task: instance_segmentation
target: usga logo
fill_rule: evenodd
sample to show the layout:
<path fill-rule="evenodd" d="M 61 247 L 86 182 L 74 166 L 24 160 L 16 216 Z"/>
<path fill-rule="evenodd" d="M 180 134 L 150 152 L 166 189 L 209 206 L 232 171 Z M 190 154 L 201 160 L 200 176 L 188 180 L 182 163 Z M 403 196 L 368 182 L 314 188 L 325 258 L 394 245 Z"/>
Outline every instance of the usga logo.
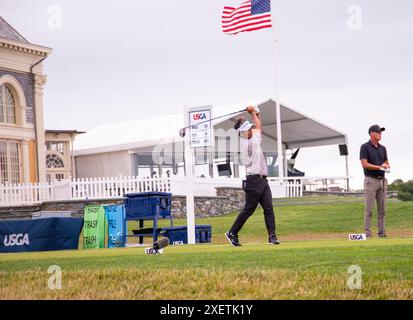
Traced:
<path fill-rule="evenodd" d="M 21 234 L 9 234 L 4 236 L 4 246 L 15 246 L 29 245 L 29 236 L 27 233 L 23 234 L 19 233 Z"/>
<path fill-rule="evenodd" d="M 163 249 L 159 249 L 159 250 L 152 248 L 145 248 L 145 254 L 150 255 L 154 255 L 163 254 Z"/>
<path fill-rule="evenodd" d="M 196 113 L 198 114 L 193 114 L 193 120 L 201 120 L 206 119 L 206 114 L 204 113 Z"/>
<path fill-rule="evenodd" d="M 349 234 L 349 240 L 351 241 L 355 241 L 366 240 L 366 234 L 364 233 L 362 234 Z"/>

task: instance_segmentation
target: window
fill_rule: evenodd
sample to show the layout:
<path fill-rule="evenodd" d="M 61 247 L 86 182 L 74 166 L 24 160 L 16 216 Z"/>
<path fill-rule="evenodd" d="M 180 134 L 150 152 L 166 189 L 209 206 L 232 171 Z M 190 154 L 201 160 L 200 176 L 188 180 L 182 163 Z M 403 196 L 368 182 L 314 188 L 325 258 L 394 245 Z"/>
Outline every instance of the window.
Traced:
<path fill-rule="evenodd" d="M 10 90 L 7 86 L 3 84 L 3 85 L 0 86 L 0 123 L 15 124 L 16 124 L 16 114 L 15 103 L 13 97 L 13 96 Z"/>
<path fill-rule="evenodd" d="M 48 173 L 47 175 L 46 173 L 46 180 L 49 184 L 50 183 L 54 181 L 61 181 L 65 179 L 65 174 L 63 173 L 51 173 L 53 174 Z"/>
<path fill-rule="evenodd" d="M 63 161 L 58 155 L 54 154 L 50 154 L 46 156 L 46 167 L 49 168 L 64 168 L 64 163 Z"/>
<path fill-rule="evenodd" d="M 52 142 L 48 141 L 50 142 L 46 142 L 46 150 L 51 151 L 55 151 L 60 152 L 63 156 L 64 154 L 64 142 Z"/>
<path fill-rule="evenodd" d="M 0 140 L 0 168 L 1 170 L 0 183 L 20 183 L 21 170 L 20 169 L 20 145 L 18 141 L 4 141 Z"/>

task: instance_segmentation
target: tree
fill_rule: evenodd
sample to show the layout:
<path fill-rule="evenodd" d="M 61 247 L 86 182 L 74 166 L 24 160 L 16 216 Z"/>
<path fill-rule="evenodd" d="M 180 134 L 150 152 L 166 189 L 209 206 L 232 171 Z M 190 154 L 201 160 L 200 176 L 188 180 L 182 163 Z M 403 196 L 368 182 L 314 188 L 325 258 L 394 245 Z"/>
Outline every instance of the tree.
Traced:
<path fill-rule="evenodd" d="M 413 180 L 410 180 L 404 183 L 402 179 L 396 179 L 393 183 L 388 186 L 388 190 L 391 191 L 397 191 L 398 195 L 398 199 L 404 201 L 413 201 Z"/>

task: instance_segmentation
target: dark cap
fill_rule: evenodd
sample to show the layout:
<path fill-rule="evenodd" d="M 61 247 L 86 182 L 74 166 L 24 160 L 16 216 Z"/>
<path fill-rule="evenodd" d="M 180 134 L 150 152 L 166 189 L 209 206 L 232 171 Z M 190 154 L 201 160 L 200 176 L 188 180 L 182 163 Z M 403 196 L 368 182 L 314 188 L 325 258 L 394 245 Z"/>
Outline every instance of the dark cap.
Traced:
<path fill-rule="evenodd" d="M 383 127 L 378 126 L 380 125 L 374 125 L 370 127 L 368 133 L 371 134 L 369 133 L 374 132 L 381 133 L 383 131 L 385 131 L 385 128 Z"/>

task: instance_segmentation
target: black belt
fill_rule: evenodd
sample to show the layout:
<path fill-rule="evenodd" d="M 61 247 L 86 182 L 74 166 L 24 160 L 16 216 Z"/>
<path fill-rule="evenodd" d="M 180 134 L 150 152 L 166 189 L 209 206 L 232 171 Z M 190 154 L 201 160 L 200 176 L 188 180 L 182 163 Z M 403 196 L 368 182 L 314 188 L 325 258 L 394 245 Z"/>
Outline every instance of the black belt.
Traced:
<path fill-rule="evenodd" d="M 383 175 L 379 175 L 375 176 L 365 176 L 368 177 L 381 180 L 385 178 L 384 177 Z"/>
<path fill-rule="evenodd" d="M 268 177 L 265 175 L 253 174 L 255 175 L 249 175 L 245 176 L 248 178 L 246 179 L 251 178 L 257 177 L 265 179 Z"/>

